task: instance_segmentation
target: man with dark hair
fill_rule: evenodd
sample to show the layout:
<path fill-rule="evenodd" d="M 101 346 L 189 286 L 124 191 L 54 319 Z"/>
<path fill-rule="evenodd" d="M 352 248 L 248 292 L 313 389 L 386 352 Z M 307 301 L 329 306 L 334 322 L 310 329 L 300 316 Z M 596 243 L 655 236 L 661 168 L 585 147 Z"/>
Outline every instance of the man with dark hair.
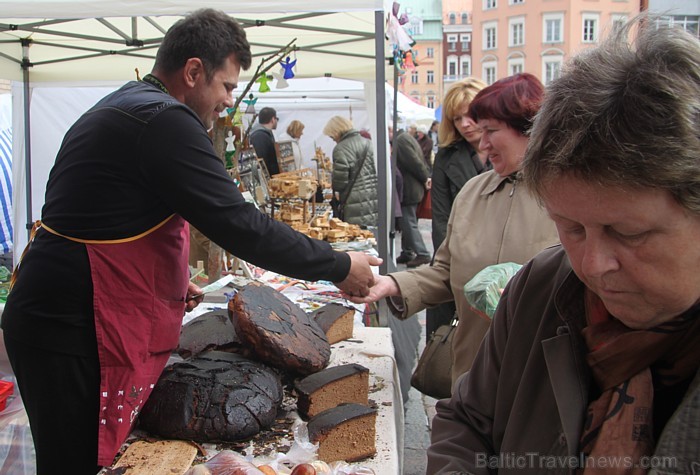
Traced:
<path fill-rule="evenodd" d="M 251 131 L 249 140 L 255 149 L 257 156 L 263 159 L 271 176 L 280 173 L 275 146 L 275 138 L 272 131 L 277 128 L 278 118 L 275 109 L 270 107 L 265 107 L 258 113 L 258 123 L 254 125 Z"/>
<path fill-rule="evenodd" d="M 233 106 L 232 92 L 237 85 L 240 70 L 251 66 L 251 55 L 244 29 L 233 19 L 219 10 L 200 9 L 177 22 L 164 37 L 152 73 L 106 96 L 76 122 L 66 134 L 49 177 L 41 222 L 37 223 L 2 316 L 5 344 L 30 421 L 39 474 L 93 474 L 110 464 L 131 429 L 178 340 L 183 314 L 201 302 L 201 289 L 189 282 L 187 221 L 232 254 L 270 270 L 301 279 L 334 281 L 346 294 L 366 294 L 375 280 L 369 266 L 382 262 L 360 253 L 335 253 L 328 243 L 309 238 L 259 212 L 233 185 L 206 132 L 224 110 Z"/>

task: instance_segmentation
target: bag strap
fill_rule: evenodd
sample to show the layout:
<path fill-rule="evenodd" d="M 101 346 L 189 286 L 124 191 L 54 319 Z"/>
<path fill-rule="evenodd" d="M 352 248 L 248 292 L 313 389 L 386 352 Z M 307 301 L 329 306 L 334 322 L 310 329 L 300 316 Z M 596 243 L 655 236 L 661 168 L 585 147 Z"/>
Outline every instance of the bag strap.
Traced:
<path fill-rule="evenodd" d="M 360 174 L 365 162 L 368 155 L 371 142 L 368 139 L 366 142 L 366 149 L 364 154 L 360 162 L 360 165 L 355 175 L 351 180 L 348 186 L 345 194 L 345 198 L 340 201 L 342 202 L 346 201 L 348 196 L 349 196 L 354 185 L 356 181 Z"/>

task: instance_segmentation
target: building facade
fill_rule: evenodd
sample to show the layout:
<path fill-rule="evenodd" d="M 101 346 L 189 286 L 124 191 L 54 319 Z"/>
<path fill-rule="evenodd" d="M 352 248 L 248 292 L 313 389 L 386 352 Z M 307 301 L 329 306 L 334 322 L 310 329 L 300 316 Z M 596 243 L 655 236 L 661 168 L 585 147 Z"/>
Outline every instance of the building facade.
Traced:
<path fill-rule="evenodd" d="M 443 24 L 443 57 L 445 73 L 443 77 L 445 91 L 455 82 L 472 75 L 472 58 L 471 54 L 472 40 L 472 0 L 443 0 L 442 4 Z"/>
<path fill-rule="evenodd" d="M 399 78 L 399 87 L 402 92 L 413 99 L 417 103 L 432 108 L 438 108 L 443 94 L 443 83 L 442 22 L 442 2 L 438 0 L 410 0 L 401 2 L 400 6 L 399 15 L 406 13 L 410 21 L 404 27 L 416 43 L 412 49 L 415 68 L 407 68 Z"/>
<path fill-rule="evenodd" d="M 698 38 L 700 38 L 700 0 L 644 0 L 648 2 L 648 10 L 653 13 L 661 16 L 657 22 L 681 27 Z"/>
<path fill-rule="evenodd" d="M 640 0 L 473 0 L 472 74 L 491 84 L 498 79 L 520 72 L 529 72 L 540 78 L 545 85 L 559 76 L 563 63 L 571 56 L 582 50 L 596 45 L 607 31 L 620 25 L 640 11 Z"/>

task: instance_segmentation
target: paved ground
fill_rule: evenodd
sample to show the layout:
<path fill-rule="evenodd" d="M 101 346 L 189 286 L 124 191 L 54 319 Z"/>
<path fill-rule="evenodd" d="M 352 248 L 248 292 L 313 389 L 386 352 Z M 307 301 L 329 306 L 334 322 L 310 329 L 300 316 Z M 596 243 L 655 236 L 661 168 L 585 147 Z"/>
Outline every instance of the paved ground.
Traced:
<path fill-rule="evenodd" d="M 411 388 L 408 401 L 405 406 L 404 449 L 403 475 L 426 475 L 426 451 L 430 441 L 430 423 L 435 412 L 434 408 L 436 400 L 419 392 L 415 389 Z M 431 221 L 420 219 L 418 225 L 425 243 L 429 250 L 433 251 L 431 236 Z M 418 318 L 422 331 L 417 354 L 421 353 L 425 345 L 425 311 L 418 313 Z M 400 254 L 400 237 L 396 242 L 396 254 Z M 398 265 L 399 271 L 406 268 L 402 265 Z"/>
<path fill-rule="evenodd" d="M 415 389 L 411 388 L 408 401 L 405 406 L 404 445 L 404 465 L 403 475 L 424 475 L 426 471 L 426 451 L 430 441 L 430 424 L 435 412 L 434 408 L 436 400 L 419 392 Z M 418 317 L 422 327 L 422 334 L 419 348 L 421 352 L 425 344 L 425 312 L 421 312 Z"/>

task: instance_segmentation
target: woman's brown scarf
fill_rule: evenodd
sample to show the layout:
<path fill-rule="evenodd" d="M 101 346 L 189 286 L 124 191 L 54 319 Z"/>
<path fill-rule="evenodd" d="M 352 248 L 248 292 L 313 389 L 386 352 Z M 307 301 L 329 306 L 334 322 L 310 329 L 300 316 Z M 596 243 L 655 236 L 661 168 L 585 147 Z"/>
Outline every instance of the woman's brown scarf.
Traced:
<path fill-rule="evenodd" d="M 586 463 L 582 473 L 647 473 L 638 464 L 641 457 L 652 455 L 654 447 L 652 420 L 654 386 L 670 386 L 691 377 L 697 371 L 700 358 L 700 310 L 697 306 L 668 322 L 647 330 L 632 330 L 610 315 L 597 295 L 587 288 L 585 294 L 587 326 L 582 332 L 589 351 L 587 359 L 595 381 L 602 392 L 601 396 L 589 404 L 586 421 L 580 444 Z"/>

